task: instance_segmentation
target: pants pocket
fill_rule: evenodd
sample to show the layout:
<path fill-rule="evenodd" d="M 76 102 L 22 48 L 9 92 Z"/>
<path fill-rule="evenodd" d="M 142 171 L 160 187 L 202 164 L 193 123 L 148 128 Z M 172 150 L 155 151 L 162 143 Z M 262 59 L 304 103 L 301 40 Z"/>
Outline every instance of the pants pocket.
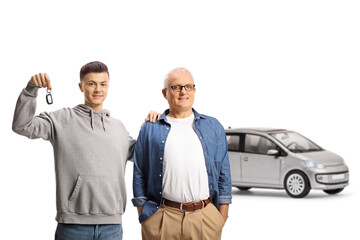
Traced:
<path fill-rule="evenodd" d="M 155 213 L 141 224 L 142 234 L 142 239 L 145 240 L 160 240 L 161 238 L 161 230 L 162 226 L 164 209 L 163 208 L 159 208 Z"/>
<path fill-rule="evenodd" d="M 204 239 L 209 239 L 214 240 L 221 239 L 221 235 L 223 226 L 224 226 L 225 222 L 222 216 L 218 210 L 213 204 L 209 204 L 203 211 L 203 229 Z"/>
<path fill-rule="evenodd" d="M 225 223 L 225 221 L 223 217 L 217 208 L 212 204 L 211 205 L 213 209 L 214 214 L 218 216 L 219 219 L 222 224 L 222 227 Z"/>
<path fill-rule="evenodd" d="M 83 214 L 102 214 L 113 215 L 120 212 L 122 208 L 120 205 L 120 192 L 119 185 L 116 179 L 110 177 L 104 176 L 99 176 L 79 175 L 76 182 L 75 186 L 68 200 L 69 211 L 74 213 Z"/>

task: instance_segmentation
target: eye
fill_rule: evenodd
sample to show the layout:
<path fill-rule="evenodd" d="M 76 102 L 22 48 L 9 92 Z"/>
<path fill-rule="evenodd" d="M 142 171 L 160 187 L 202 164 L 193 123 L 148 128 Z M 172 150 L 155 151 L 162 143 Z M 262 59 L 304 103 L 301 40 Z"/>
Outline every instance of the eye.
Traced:
<path fill-rule="evenodd" d="M 101 86 L 106 87 L 107 85 L 107 83 L 102 83 Z"/>
<path fill-rule="evenodd" d="M 96 85 L 92 82 L 88 83 L 89 86 L 93 86 Z"/>
<path fill-rule="evenodd" d="M 185 84 L 185 89 L 188 90 L 193 90 L 193 87 L 195 87 L 191 84 L 187 84 L 186 86 Z"/>
<path fill-rule="evenodd" d="M 173 88 L 173 90 L 177 91 L 181 89 L 181 86 L 179 85 L 175 85 L 171 88 Z"/>

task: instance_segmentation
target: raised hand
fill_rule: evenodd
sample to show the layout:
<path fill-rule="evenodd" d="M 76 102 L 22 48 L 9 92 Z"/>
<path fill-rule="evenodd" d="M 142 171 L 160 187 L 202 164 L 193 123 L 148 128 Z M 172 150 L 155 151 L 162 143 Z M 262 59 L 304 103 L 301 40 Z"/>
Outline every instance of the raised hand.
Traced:
<path fill-rule="evenodd" d="M 49 89 L 50 90 L 52 89 L 50 79 L 48 74 L 46 73 L 38 73 L 40 74 L 33 75 L 30 80 L 30 84 L 31 83 L 36 86 Z"/>

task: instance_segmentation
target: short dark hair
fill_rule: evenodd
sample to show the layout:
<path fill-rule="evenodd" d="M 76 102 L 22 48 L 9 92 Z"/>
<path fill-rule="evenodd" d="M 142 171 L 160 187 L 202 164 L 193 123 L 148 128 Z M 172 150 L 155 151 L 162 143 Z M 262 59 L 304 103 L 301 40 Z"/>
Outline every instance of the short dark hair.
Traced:
<path fill-rule="evenodd" d="M 82 81 L 85 75 L 89 73 L 96 72 L 94 73 L 99 73 L 106 72 L 109 77 L 109 72 L 107 66 L 103 63 L 99 61 L 94 61 L 86 64 L 81 68 L 80 73 L 80 81 Z"/>

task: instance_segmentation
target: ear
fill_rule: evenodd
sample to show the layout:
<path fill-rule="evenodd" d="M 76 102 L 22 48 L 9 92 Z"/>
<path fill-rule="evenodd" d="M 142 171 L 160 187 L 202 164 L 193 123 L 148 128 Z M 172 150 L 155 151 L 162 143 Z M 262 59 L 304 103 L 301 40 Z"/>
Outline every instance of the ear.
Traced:
<path fill-rule="evenodd" d="M 83 92 L 82 83 L 81 82 L 78 84 L 81 92 Z"/>
<path fill-rule="evenodd" d="M 162 93 L 165 99 L 167 99 L 167 89 L 163 88 L 165 89 L 162 89 Z"/>

